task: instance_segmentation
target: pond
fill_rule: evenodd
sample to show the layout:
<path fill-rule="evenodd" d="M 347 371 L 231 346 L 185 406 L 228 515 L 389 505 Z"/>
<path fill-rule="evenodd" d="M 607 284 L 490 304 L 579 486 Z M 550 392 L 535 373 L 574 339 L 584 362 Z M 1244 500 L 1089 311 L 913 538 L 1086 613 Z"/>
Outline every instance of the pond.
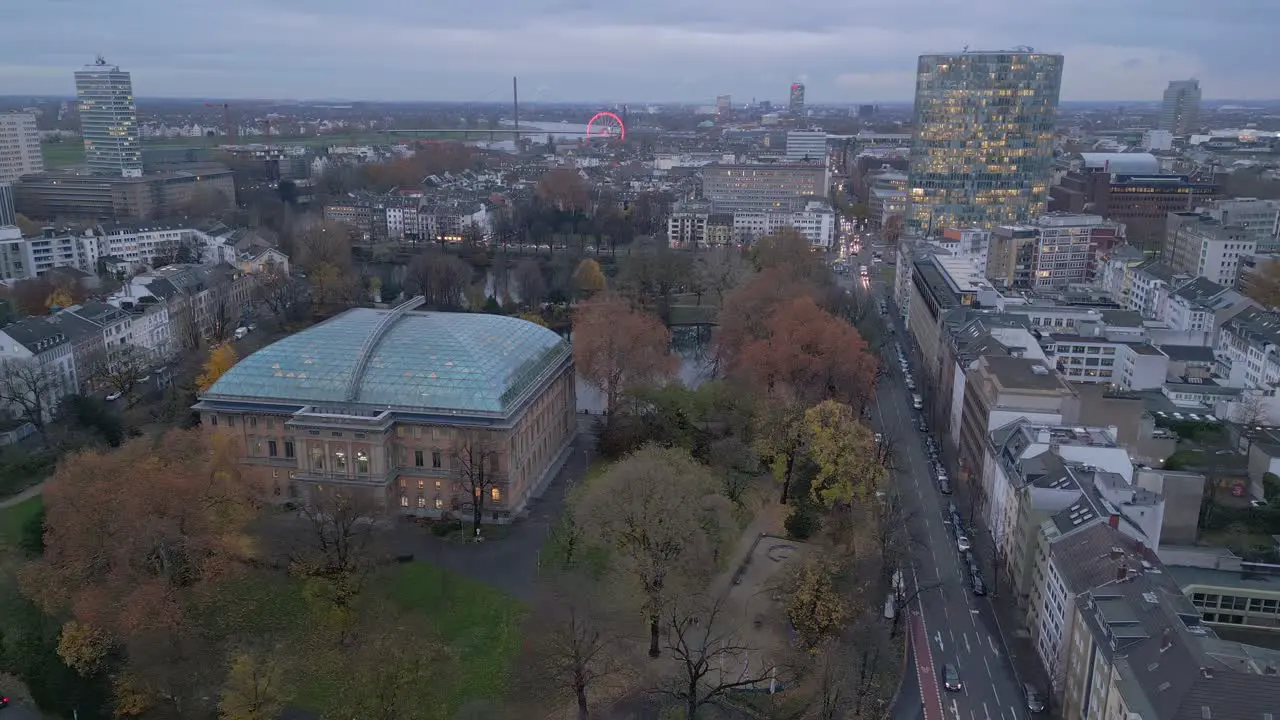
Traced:
<path fill-rule="evenodd" d="M 695 387 L 711 379 L 713 370 L 712 333 L 712 325 L 694 325 L 672 327 L 672 351 L 681 361 L 676 375 L 678 380 L 689 387 Z M 603 393 L 588 383 L 579 374 L 577 381 L 577 398 L 579 412 L 586 410 L 594 414 L 604 411 L 605 403 Z"/>

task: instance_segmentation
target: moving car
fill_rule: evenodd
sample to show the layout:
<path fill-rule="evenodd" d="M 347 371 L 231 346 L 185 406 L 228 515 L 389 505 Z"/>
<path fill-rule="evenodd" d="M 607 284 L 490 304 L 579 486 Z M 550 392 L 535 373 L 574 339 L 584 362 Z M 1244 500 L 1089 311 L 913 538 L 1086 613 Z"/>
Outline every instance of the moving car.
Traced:
<path fill-rule="evenodd" d="M 949 691 L 958 692 L 963 689 L 963 685 L 958 673 L 956 666 L 950 663 L 946 663 L 943 668 L 944 682 L 945 689 Z"/>
<path fill-rule="evenodd" d="M 8 706 L 9 702 L 9 698 L 4 696 L 0 696 L 0 709 L 3 709 Z"/>
<path fill-rule="evenodd" d="M 869 273 L 868 267 L 865 265 L 859 265 L 859 273 L 861 277 L 868 277 Z"/>

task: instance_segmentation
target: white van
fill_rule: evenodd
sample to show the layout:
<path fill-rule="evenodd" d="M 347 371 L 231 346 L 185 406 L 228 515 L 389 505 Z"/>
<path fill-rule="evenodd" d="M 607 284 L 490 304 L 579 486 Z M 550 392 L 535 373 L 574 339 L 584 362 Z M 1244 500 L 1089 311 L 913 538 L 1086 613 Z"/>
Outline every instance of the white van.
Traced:
<path fill-rule="evenodd" d="M 912 405 L 914 409 L 918 410 L 922 409 L 922 397 L 918 394 L 912 394 Z"/>
<path fill-rule="evenodd" d="M 247 335 L 249 331 L 249 327 L 238 327 L 234 332 L 234 338 L 237 340 L 241 340 Z"/>

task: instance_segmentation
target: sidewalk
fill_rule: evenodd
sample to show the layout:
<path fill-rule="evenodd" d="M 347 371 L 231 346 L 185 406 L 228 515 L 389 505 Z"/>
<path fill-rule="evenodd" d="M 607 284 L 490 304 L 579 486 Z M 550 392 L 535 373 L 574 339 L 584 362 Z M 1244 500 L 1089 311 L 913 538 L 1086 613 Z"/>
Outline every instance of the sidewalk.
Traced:
<path fill-rule="evenodd" d="M 42 493 L 44 486 L 44 481 L 25 490 L 14 496 L 0 501 L 0 509 L 5 509 L 21 503 Z"/>

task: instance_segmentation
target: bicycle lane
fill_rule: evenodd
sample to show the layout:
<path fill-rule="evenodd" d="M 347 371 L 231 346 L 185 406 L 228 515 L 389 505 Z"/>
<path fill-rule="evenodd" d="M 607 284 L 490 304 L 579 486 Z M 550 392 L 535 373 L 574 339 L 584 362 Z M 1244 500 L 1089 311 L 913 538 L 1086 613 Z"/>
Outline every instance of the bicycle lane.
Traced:
<path fill-rule="evenodd" d="M 944 720 L 939 683 L 936 674 L 936 669 L 922 616 L 918 610 L 913 610 L 910 621 L 917 676 L 923 703 L 925 720 Z"/>

